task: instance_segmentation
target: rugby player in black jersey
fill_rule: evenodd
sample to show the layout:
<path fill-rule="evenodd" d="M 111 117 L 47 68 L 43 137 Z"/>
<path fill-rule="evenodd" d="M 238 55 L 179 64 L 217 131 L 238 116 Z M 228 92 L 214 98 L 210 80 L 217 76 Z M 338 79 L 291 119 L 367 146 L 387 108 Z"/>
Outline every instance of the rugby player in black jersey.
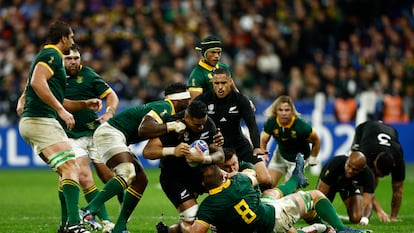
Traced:
<path fill-rule="evenodd" d="M 220 129 L 224 139 L 224 143 L 223 147 L 230 147 L 235 149 L 239 160 L 249 162 L 254 164 L 256 171 L 258 180 L 260 185 L 263 189 L 270 188 L 272 184 L 272 180 L 267 170 L 265 162 L 259 155 L 262 155 L 266 152 L 260 148 L 260 136 L 253 109 L 248 98 L 242 94 L 233 90 L 231 87 L 233 83 L 229 71 L 223 68 L 219 68 L 214 71 L 213 80 L 213 91 L 203 93 L 195 98 L 195 100 L 202 100 L 207 106 L 208 114 L 214 121 L 216 125 Z M 242 119 L 249 130 L 250 142 L 242 132 L 241 123 Z"/>
<path fill-rule="evenodd" d="M 317 187 L 317 189 L 324 193 L 331 202 L 334 200 L 336 193 L 339 193 L 346 207 L 350 222 L 354 223 L 358 223 L 362 225 L 367 225 L 369 217 L 371 216 L 373 196 L 374 196 L 374 175 L 371 169 L 366 164 L 366 159 L 363 153 L 356 151 L 352 151 L 349 156 L 344 155 L 336 156 L 329 161 L 324 167 L 320 175 Z"/>
<path fill-rule="evenodd" d="M 172 132 L 157 138 L 150 139 L 143 151 L 143 157 L 150 159 L 161 159 L 160 164 L 161 171 L 160 178 L 160 182 L 163 190 L 178 212 L 180 217 L 180 222 L 184 221 L 190 224 L 194 221 L 198 210 L 197 196 L 206 191 L 202 185 L 202 176 L 200 166 L 193 167 L 189 165 L 189 162 L 203 164 L 216 164 L 224 162 L 224 154 L 223 149 L 214 142 L 214 137 L 217 131 L 216 127 L 212 119 L 207 116 L 207 107 L 203 102 L 194 100 L 185 111 L 183 121 L 187 128 L 181 133 Z M 190 152 L 189 147 L 196 139 L 201 139 L 205 141 L 209 144 L 210 152 L 210 156 L 203 156 L 201 151 L 194 152 Z M 160 222 L 157 226 L 157 232 L 181 232 L 179 223 L 168 227 L 164 224 Z"/>
<path fill-rule="evenodd" d="M 398 133 L 394 128 L 379 121 L 367 121 L 357 126 L 352 146 L 352 150 L 360 151 L 366 156 L 368 166 L 371 168 L 375 175 L 375 186 L 377 186 L 380 178 L 391 174 L 392 184 L 391 214 L 389 215 L 385 212 L 374 196 L 373 205 L 374 211 L 375 209 L 381 222 L 389 222 L 398 221 L 397 217 L 401 206 L 403 193 L 403 185 L 406 173 L 405 168 L 405 163 L 403 150 L 398 138 Z"/>

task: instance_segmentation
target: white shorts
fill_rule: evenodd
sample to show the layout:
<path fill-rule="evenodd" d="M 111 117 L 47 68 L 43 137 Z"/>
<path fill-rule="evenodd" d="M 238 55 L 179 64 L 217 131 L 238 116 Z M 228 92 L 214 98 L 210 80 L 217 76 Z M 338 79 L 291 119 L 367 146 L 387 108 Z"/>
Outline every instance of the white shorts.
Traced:
<path fill-rule="evenodd" d="M 95 146 L 94 148 L 93 141 L 93 137 L 91 136 L 85 136 L 79 138 L 73 139 L 75 138 L 69 138 L 69 143 L 70 143 L 75 154 L 76 159 L 77 158 L 84 157 L 89 157 L 92 162 L 95 163 L 103 163 L 102 159 L 97 152 L 97 150 Z"/>
<path fill-rule="evenodd" d="M 295 162 L 291 162 L 283 158 L 281 154 L 280 153 L 278 148 L 277 147 L 268 165 L 268 169 L 276 170 L 277 171 L 285 175 L 285 181 L 289 179 L 291 177 L 294 170 L 296 166 L 296 164 Z"/>
<path fill-rule="evenodd" d="M 32 148 L 34 152 L 38 155 L 46 148 L 57 143 L 63 142 L 67 142 L 68 138 L 63 128 L 57 120 L 53 118 L 41 117 L 22 117 L 19 122 L 19 131 L 22 137 Z"/>
<path fill-rule="evenodd" d="M 95 131 L 93 137 L 93 142 L 96 148 L 97 148 L 97 152 L 103 162 L 105 163 L 115 155 L 119 153 L 126 152 L 131 152 L 127 145 L 125 135 L 119 130 L 115 128 L 106 122 L 98 127 Z"/>
<path fill-rule="evenodd" d="M 275 211 L 275 221 L 274 232 L 279 233 L 279 232 L 284 233 L 288 231 L 300 218 L 300 209 L 293 196 L 287 196 L 280 199 L 273 199 L 269 197 L 264 198 L 260 199 L 265 203 L 274 207 Z"/>

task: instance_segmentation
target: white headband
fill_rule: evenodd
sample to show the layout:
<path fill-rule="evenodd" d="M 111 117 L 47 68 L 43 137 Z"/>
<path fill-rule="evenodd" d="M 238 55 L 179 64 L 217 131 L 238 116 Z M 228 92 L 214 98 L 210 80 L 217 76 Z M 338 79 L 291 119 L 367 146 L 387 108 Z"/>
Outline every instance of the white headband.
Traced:
<path fill-rule="evenodd" d="M 181 92 L 168 95 L 165 97 L 171 100 L 177 100 L 190 99 L 191 97 L 190 93 L 187 91 L 183 92 Z"/>

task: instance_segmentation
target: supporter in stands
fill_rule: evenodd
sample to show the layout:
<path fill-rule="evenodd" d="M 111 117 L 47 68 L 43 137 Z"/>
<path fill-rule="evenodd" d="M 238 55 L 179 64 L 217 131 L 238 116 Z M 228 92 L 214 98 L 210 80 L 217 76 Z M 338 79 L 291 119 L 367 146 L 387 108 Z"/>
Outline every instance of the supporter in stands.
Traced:
<path fill-rule="evenodd" d="M 26 82 L 25 67 L 35 53 L 31 52 L 25 48 L 39 48 L 45 37 L 46 27 L 52 19 L 60 18 L 70 21 L 77 35 L 77 41 L 84 50 L 85 63 L 102 75 L 119 95 L 122 101 L 144 102 L 149 98 L 157 97 L 157 90 L 150 90 L 158 86 L 147 85 L 147 67 L 164 87 L 172 76 L 167 74 L 176 74 L 188 77 L 190 70 L 198 62 L 198 58 L 193 51 L 195 38 L 203 38 L 213 32 L 221 38 L 226 55 L 222 60 L 231 67 L 238 63 L 246 66 L 253 79 L 253 83 L 244 87 L 243 93 L 249 93 L 250 99 L 257 98 L 273 98 L 274 88 L 281 90 L 279 85 L 267 85 L 270 83 L 287 84 L 289 70 L 296 65 L 304 74 L 308 64 L 314 64 L 315 71 L 311 76 L 304 75 L 306 93 L 298 99 L 313 98 L 323 85 L 318 82 L 324 62 L 328 61 L 337 68 L 361 71 L 353 78 L 358 87 L 357 94 L 365 90 L 372 90 L 379 71 L 384 69 L 393 74 L 391 79 L 404 79 L 403 90 L 409 90 L 412 77 L 410 51 L 414 46 L 410 36 L 414 22 L 413 17 L 403 12 L 412 7 L 408 2 L 382 1 L 336 1 L 314 1 L 310 2 L 303 0 L 281 3 L 277 1 L 258 2 L 238 1 L 232 0 L 195 3 L 191 1 L 182 1 L 175 5 L 166 0 L 161 4 L 155 4 L 150 1 L 103 1 L 97 2 L 71 1 L 71 4 L 63 5 L 58 0 L 47 4 L 43 2 L 32 5 L 25 2 L 14 4 L 10 2 L 1 2 L 0 50 L 0 77 L 0 114 L 6 114 L 10 111 L 9 104 L 15 102 Z M 276 75 L 263 76 L 257 64 L 259 51 L 266 44 L 270 44 L 281 61 L 280 72 Z M 362 85 L 365 74 L 368 66 L 373 78 L 370 85 Z M 155 60 L 144 66 L 138 64 L 144 56 L 155 56 Z M 251 17 L 250 12 L 259 18 L 246 25 L 244 19 Z M 172 66 L 176 61 L 184 61 L 186 69 Z M 240 50 L 249 51 L 247 59 L 240 59 Z M 119 74 L 117 80 L 108 80 L 114 73 Z M 131 56 L 130 64 L 125 65 L 124 61 L 128 63 L 124 56 Z M 399 63 L 406 68 L 394 70 Z M 233 18 L 236 12 L 245 18 Z M 411 101 L 407 101 L 406 109 L 410 109 Z M 7 115 L 7 119 L 13 119 L 13 115 Z"/>

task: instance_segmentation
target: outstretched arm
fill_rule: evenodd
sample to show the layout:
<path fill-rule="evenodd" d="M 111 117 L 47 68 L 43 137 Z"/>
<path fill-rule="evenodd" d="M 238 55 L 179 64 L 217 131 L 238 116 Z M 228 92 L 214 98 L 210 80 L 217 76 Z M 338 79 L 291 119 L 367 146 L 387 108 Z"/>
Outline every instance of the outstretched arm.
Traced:
<path fill-rule="evenodd" d="M 381 222 L 390 222 L 390 218 L 388 214 L 384 211 L 382 207 L 379 203 L 374 194 L 373 201 L 373 208 L 377 213 L 378 217 Z"/>
<path fill-rule="evenodd" d="M 318 163 L 317 157 L 320 149 L 320 143 L 321 145 L 320 139 L 318 135 L 314 129 L 313 128 L 311 136 L 308 139 L 308 143 L 309 141 L 312 145 L 311 155 L 310 156 L 307 161 L 308 165 L 311 166 L 317 165 Z"/>
<path fill-rule="evenodd" d="M 374 194 L 372 193 L 363 192 L 362 196 L 363 200 L 363 208 L 362 217 L 359 223 L 361 225 L 367 225 L 369 221 L 369 219 L 372 213 L 373 202 Z"/>
<path fill-rule="evenodd" d="M 25 92 L 23 92 L 19 98 L 17 103 L 16 110 L 17 114 L 20 116 L 22 114 L 24 107 L 26 99 L 25 96 Z"/>
<path fill-rule="evenodd" d="M 264 154 L 263 159 L 264 161 L 268 161 L 268 157 L 267 154 L 269 153 L 267 149 L 267 145 L 269 141 L 271 136 L 263 131 L 262 132 L 260 136 L 260 147 Z"/>
<path fill-rule="evenodd" d="M 174 147 L 164 147 L 161 141 L 158 137 L 149 140 L 145 146 L 143 150 L 143 156 L 148 159 L 153 159 L 151 160 L 162 158 L 162 157 L 172 155 L 177 157 L 181 157 L 185 154 L 189 152 L 189 145 L 185 143 L 181 143 L 178 145 Z"/>
<path fill-rule="evenodd" d="M 153 117 L 152 115 L 157 113 L 153 113 L 151 112 L 146 115 L 145 115 L 138 128 L 138 135 L 143 138 L 147 138 L 146 139 L 158 137 L 166 133 L 174 131 L 178 133 L 186 128 L 186 125 L 180 121 L 176 121 L 168 122 L 164 124 L 160 121 L 162 120 L 157 121 L 157 117 Z"/>
<path fill-rule="evenodd" d="M 390 221 L 398 221 L 397 217 L 401 206 L 402 201 L 403 187 L 403 181 L 399 181 L 401 182 L 392 182 L 392 189 L 393 193 L 391 203 L 391 212 Z"/>
<path fill-rule="evenodd" d="M 100 116 L 97 120 L 99 121 L 101 120 L 104 122 L 108 121 L 108 120 L 114 116 L 117 110 L 119 103 L 119 99 L 117 95 L 114 91 L 112 91 L 107 95 L 105 96 L 106 104 L 106 110 L 104 114 Z"/>
<path fill-rule="evenodd" d="M 83 109 L 88 109 L 96 111 L 100 111 L 102 106 L 102 102 L 100 99 L 94 98 L 93 99 L 83 100 L 74 100 L 64 99 L 63 104 L 64 108 L 68 111 L 70 112 L 74 112 Z"/>

